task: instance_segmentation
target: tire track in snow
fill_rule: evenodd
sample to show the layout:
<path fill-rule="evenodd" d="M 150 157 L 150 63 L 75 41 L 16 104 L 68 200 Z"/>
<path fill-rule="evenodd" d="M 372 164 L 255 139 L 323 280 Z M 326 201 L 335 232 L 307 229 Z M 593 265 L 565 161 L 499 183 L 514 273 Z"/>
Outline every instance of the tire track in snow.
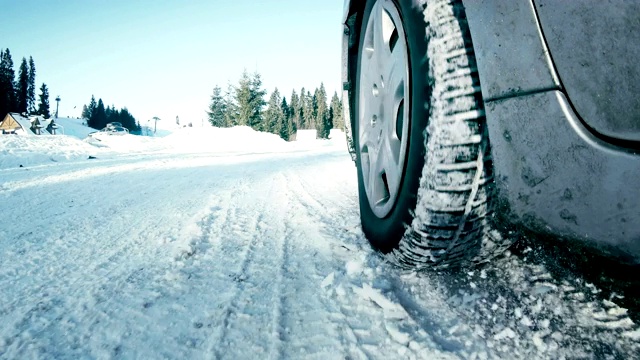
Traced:
<path fill-rule="evenodd" d="M 340 334 L 341 344 L 344 354 L 350 358 L 361 359 L 369 359 L 384 358 L 380 353 L 378 346 L 386 341 L 388 337 L 380 338 L 376 328 L 379 324 L 369 321 L 370 314 L 362 314 L 362 304 L 354 301 L 359 299 L 351 297 L 346 301 L 348 297 L 346 292 L 350 290 L 339 286 L 333 299 L 328 296 L 332 293 L 323 289 L 324 293 L 318 298 L 322 306 L 330 315 L 330 322 L 335 332 Z M 351 212 L 348 205 L 340 210 L 336 209 L 337 200 L 328 205 L 320 201 L 327 200 L 326 196 L 312 196 L 308 189 L 318 188 L 305 181 L 298 174 L 287 173 L 289 187 L 295 195 L 297 202 L 293 208 L 295 213 L 302 219 L 322 224 L 318 230 L 327 234 L 322 239 L 330 244 L 332 254 L 336 246 L 335 241 L 346 241 L 346 245 L 353 249 L 357 244 L 349 243 L 355 239 L 345 239 L 344 233 L 334 227 L 348 219 Z M 345 265 L 339 261 L 330 261 L 329 263 L 317 264 L 312 271 L 317 278 L 323 278 L 328 282 L 329 276 L 335 276 L 335 272 L 342 273 Z M 298 235 L 304 238 L 314 235 L 301 233 Z M 326 275 L 327 268 L 333 270 L 330 275 Z M 296 229 L 304 229 L 304 227 L 297 224 Z M 343 197 L 343 193 L 336 196 Z M 327 214 L 336 214 L 335 217 Z M 325 284 L 329 287 L 333 284 Z"/>
<path fill-rule="evenodd" d="M 281 245 L 275 247 L 270 244 L 280 244 L 284 235 L 283 230 L 272 228 L 274 223 L 270 214 L 279 212 L 266 207 L 273 204 L 275 191 L 273 179 L 257 180 L 251 188 L 232 197 L 228 203 L 229 208 L 227 220 L 206 233 L 208 237 L 220 237 L 218 250 L 207 256 L 190 271 L 199 271 L 209 264 L 213 265 L 212 272 L 225 273 L 231 294 L 219 303 L 221 308 L 215 315 L 220 320 L 213 320 L 220 325 L 208 336 L 203 347 L 207 353 L 213 354 L 217 359 L 233 356 L 234 351 L 233 347 L 244 335 L 252 333 L 252 329 L 246 329 L 247 326 L 264 327 L 266 331 L 260 334 L 256 334 L 243 346 L 254 349 L 254 354 L 273 354 L 278 359 L 279 349 L 278 345 L 279 333 L 278 318 L 281 317 L 278 303 L 267 299 L 277 299 L 277 284 L 281 282 L 281 274 L 273 273 L 274 269 L 283 269 L 284 265 L 269 266 L 263 262 L 283 257 L 283 250 Z M 267 311 L 257 308 L 260 304 L 259 299 L 273 305 Z M 228 271 L 232 264 L 239 264 L 235 271 Z M 264 282 L 274 286 L 268 287 L 263 286 Z M 274 284 L 269 283 L 270 278 Z"/>
<path fill-rule="evenodd" d="M 286 299 L 284 294 L 285 290 L 285 277 L 289 279 L 288 266 L 290 262 L 290 244 L 293 231 L 287 220 L 288 210 L 290 207 L 290 195 L 287 191 L 286 196 L 286 201 L 279 201 L 276 209 L 272 213 L 280 214 L 284 217 L 284 221 L 278 221 L 277 224 L 283 224 L 281 233 L 275 235 L 281 239 L 278 246 L 278 270 L 276 283 L 275 287 L 276 291 L 277 302 L 273 309 L 272 334 L 277 336 L 272 342 L 273 347 L 270 352 L 273 359 L 279 359 L 283 358 L 284 350 L 284 345 L 286 342 L 285 332 L 287 319 L 285 308 Z M 282 186 L 287 180 L 279 173 L 278 180 L 278 184 Z"/>
<path fill-rule="evenodd" d="M 222 358 L 224 354 L 221 350 L 228 336 L 232 313 L 237 313 L 239 305 L 238 302 L 246 287 L 242 283 L 248 279 L 247 270 L 250 262 L 255 252 L 255 247 L 261 234 L 254 233 L 247 242 L 244 248 L 244 252 L 241 256 L 240 266 L 233 276 L 234 283 L 236 283 L 231 301 L 225 307 L 222 312 L 223 315 L 221 333 L 214 349 L 217 359 Z M 234 224 L 242 229 L 256 229 L 262 220 L 261 214 L 256 218 L 247 218 L 242 214 L 237 211 L 234 217 L 241 218 L 241 222 Z M 223 253 L 229 253 L 224 250 Z"/>
<path fill-rule="evenodd" d="M 255 183 L 249 192 L 233 200 L 229 206 L 251 212 L 255 211 L 262 216 L 263 221 L 254 235 L 257 239 L 251 261 L 246 262 L 245 280 L 238 285 L 233 283 L 234 294 L 221 302 L 222 311 L 216 311 L 226 320 L 219 323 L 225 332 L 213 330 L 203 347 L 205 351 L 219 358 L 232 358 L 244 353 L 259 358 L 276 358 L 298 357 L 302 354 L 336 354 L 336 345 L 340 346 L 340 336 L 326 328 L 332 314 L 316 299 L 323 296 L 318 285 L 322 277 L 308 271 L 307 267 L 316 263 L 308 252 L 301 252 L 296 244 L 306 242 L 306 236 L 301 236 L 293 227 L 301 224 L 293 224 L 288 220 L 298 208 L 292 210 L 290 194 L 282 190 L 287 188 L 286 179 L 280 174 Z M 229 262 L 238 262 L 233 256 L 231 260 L 223 258 L 234 247 L 229 244 L 229 249 L 223 250 L 201 262 L 191 271 L 196 271 L 209 265 L 209 261 L 217 261 L 217 265 L 211 271 L 216 272 L 227 267 Z M 220 235 L 226 241 L 234 241 L 223 228 L 231 228 L 230 224 L 224 224 L 221 228 L 211 232 L 212 236 Z M 234 224 L 232 215 L 229 223 Z"/>
<path fill-rule="evenodd" d="M 144 244 L 143 234 L 148 230 L 162 223 L 164 219 L 160 218 L 146 226 L 141 226 L 144 222 L 145 218 L 139 217 L 127 229 L 119 233 L 112 235 L 100 242 L 99 248 L 83 247 L 77 243 L 85 241 L 80 239 L 70 243 L 64 243 L 68 238 L 62 238 L 58 243 L 63 246 L 57 253 L 64 254 L 68 249 L 79 250 L 72 267 L 67 263 L 48 263 L 47 271 L 40 286 L 34 287 L 30 283 L 25 283 L 23 288 L 18 291 L 21 295 L 8 304 L 4 311 L 16 312 L 21 306 L 23 314 L 13 325 L 15 334 L 8 339 L 13 345 L 13 347 L 19 354 L 29 342 L 21 341 L 17 335 L 32 327 L 37 323 L 40 332 L 44 333 L 56 323 L 53 319 L 60 319 L 64 317 L 67 309 L 77 303 L 83 294 L 88 292 L 97 293 L 89 290 L 93 288 L 102 289 L 103 284 L 118 278 L 116 272 L 131 264 L 115 261 L 124 254 Z M 19 304 L 24 302 L 24 297 L 31 298 L 42 298 L 37 304 L 26 309 Z M 137 234 L 133 242 L 123 242 L 119 241 L 132 229 L 138 229 Z M 150 198 L 138 204 L 138 208 L 147 208 L 154 201 Z M 66 216 L 62 223 L 71 223 L 73 220 Z M 74 275 L 82 268 L 83 276 Z M 41 323 L 44 318 L 48 319 L 45 324 Z M 60 299 L 63 293 L 65 299 Z M 27 291 L 27 286 L 32 287 Z"/>
<path fill-rule="evenodd" d="M 332 329 L 339 337 L 342 352 L 345 358 L 353 358 L 358 359 L 367 358 L 371 358 L 364 349 L 360 346 L 361 340 L 356 334 L 356 329 L 350 324 L 342 306 L 332 303 L 328 297 L 321 281 L 315 290 L 320 293 L 312 298 L 317 299 L 319 303 L 317 307 L 324 309 Z M 304 189 L 313 187 L 313 185 L 305 182 L 296 174 L 289 171 L 285 173 L 287 185 L 291 195 L 294 199 L 290 206 L 288 219 L 289 227 L 297 230 L 291 235 L 295 238 L 308 240 L 312 236 L 311 230 L 305 231 L 306 226 L 303 222 L 314 222 L 318 221 L 309 213 L 306 201 L 311 201 L 317 206 L 326 209 L 327 208 L 310 196 L 308 192 Z M 324 282 L 336 271 L 331 271 L 328 275 L 326 270 L 340 270 L 335 268 L 335 264 L 321 263 L 315 263 L 313 269 L 312 278 L 320 279 Z M 302 274 L 309 272 L 301 269 L 295 273 Z M 328 209 L 334 209 L 333 203 Z M 297 250 L 302 251 L 308 250 L 303 248 Z M 331 243 L 331 239 L 327 242 Z"/>
<path fill-rule="evenodd" d="M 32 340 L 18 338 L 17 334 L 35 330 L 39 332 L 38 343 L 46 348 L 56 348 L 51 339 L 58 330 L 65 329 L 58 340 L 62 343 L 69 343 L 78 348 L 88 345 L 77 345 L 78 339 L 67 334 L 79 332 L 78 326 L 86 327 L 92 332 L 95 324 L 113 316 L 124 299 L 136 300 L 123 290 L 127 288 L 135 293 L 137 289 L 131 289 L 130 282 L 149 275 L 150 270 L 144 270 L 138 265 L 158 267 L 158 260 L 169 260 L 167 254 L 174 246 L 171 242 L 179 242 L 180 225 L 171 225 L 168 229 L 167 224 L 179 224 L 175 212 L 158 211 L 153 217 L 144 216 L 150 208 L 172 208 L 177 212 L 189 212 L 194 202 L 188 198 L 176 201 L 171 197 L 146 196 L 130 207 L 132 198 L 141 199 L 124 193 L 115 200 L 118 209 L 126 209 L 126 214 L 119 214 L 131 221 L 124 230 L 99 240 L 100 228 L 91 226 L 93 219 L 85 220 L 73 236 L 74 241 L 69 243 L 68 239 L 52 240 L 49 233 L 47 241 L 56 244 L 53 262 L 47 263 L 44 279 L 39 279 L 40 287 L 25 281 L 22 290 L 14 291 L 20 296 L 14 296 L 13 304 L 26 303 L 29 308 L 14 305 L 4 312 L 11 312 L 14 319 L 4 325 L 6 347 L 0 346 L 0 352 L 21 353 Z M 70 214 L 60 220 L 61 226 L 66 225 L 71 228 L 78 228 Z M 63 255 L 69 256 L 71 252 L 75 261 L 70 263 L 55 261 L 55 257 Z M 182 178 L 186 181 L 194 175 L 194 170 L 186 171 Z M 140 189 L 132 189 L 131 193 L 142 193 L 147 186 L 140 184 Z M 98 238 L 97 248 L 85 240 Z M 93 214 L 95 219 L 113 206 Z M 51 198 L 56 199 L 60 190 L 56 189 Z M 28 299 L 41 297 L 41 301 L 23 301 Z M 113 177 L 109 181 L 117 181 L 120 177 Z M 18 315 L 17 311 L 23 311 L 23 316 Z M 125 309 L 126 313 L 138 314 Z M 117 309 L 110 309 L 113 304 Z M 10 331 L 6 326 L 13 327 Z M 78 206 L 88 206 L 82 203 Z M 158 242 L 164 238 L 164 243 Z"/>
<path fill-rule="evenodd" d="M 372 251 L 363 235 L 358 231 L 354 233 L 348 219 L 359 224 L 359 215 L 352 209 L 357 208 L 357 198 L 354 194 L 345 192 L 329 197 L 318 192 L 321 187 L 315 186 L 314 180 L 307 181 L 302 177 L 292 173 L 289 182 L 304 211 L 322 225 L 321 230 L 326 233 L 334 251 L 341 248 L 347 249 L 343 267 L 347 271 L 344 275 L 348 289 L 339 286 L 336 291 L 344 294 L 338 294 L 340 317 L 349 326 L 347 330 L 353 334 L 350 338 L 357 342 L 360 351 L 368 358 L 380 358 L 380 343 L 394 344 L 397 353 L 390 353 L 386 356 L 399 356 L 413 358 L 421 358 L 420 352 L 431 351 L 432 358 L 448 358 L 453 354 L 465 354 L 462 350 L 465 346 L 456 338 L 447 334 L 434 334 L 435 330 L 443 331 L 444 320 L 433 316 L 431 323 L 426 323 L 401 301 L 394 289 L 394 282 L 399 274 L 395 268 L 389 266 L 381 255 Z M 367 306 L 345 300 L 349 291 L 366 302 Z M 467 342 L 467 346 L 481 343 L 479 339 L 467 333 L 463 337 Z M 363 326 L 356 319 L 374 318 L 373 323 Z M 355 278 L 349 279 L 349 271 L 356 271 Z M 366 281 L 376 285 L 372 288 Z M 317 179 L 308 175 L 306 179 Z M 367 269 L 372 265 L 376 269 Z M 379 273 L 373 276 L 374 270 Z"/>
<path fill-rule="evenodd" d="M 124 274 L 115 274 L 107 280 L 109 291 L 100 291 L 113 295 L 100 302 L 100 308 L 84 321 L 97 325 L 103 319 L 111 318 L 120 305 L 122 295 L 116 298 L 115 294 L 126 294 L 125 296 L 136 299 L 142 306 L 138 308 L 127 308 L 119 311 L 126 313 L 128 317 L 137 319 L 141 322 L 147 322 L 151 320 L 142 312 L 154 304 L 154 299 L 150 299 L 148 294 L 139 294 L 140 290 L 153 284 L 157 288 L 157 281 L 154 277 L 152 271 L 140 268 L 128 276 Z M 207 232 L 228 220 L 229 212 L 229 206 L 226 211 L 221 211 L 225 205 L 229 203 L 229 199 L 246 188 L 246 181 L 240 181 L 231 186 L 233 190 L 216 197 L 215 201 L 209 205 L 204 215 L 196 216 L 199 220 L 195 222 L 196 226 L 183 229 L 185 235 L 199 233 L 187 243 L 187 248 L 182 248 L 180 243 L 181 239 L 177 238 L 173 239 L 179 250 L 173 259 L 188 262 L 196 256 L 200 256 L 208 250 L 216 245 L 208 241 Z M 153 229 L 169 222 L 174 215 L 169 213 L 159 217 L 146 228 Z M 163 295 L 166 289 L 159 292 L 152 287 L 151 291 L 156 298 Z M 114 345 L 114 354 L 118 354 L 121 345 Z M 176 264 L 170 261 L 164 264 L 165 269 Z M 171 256 L 166 252 L 163 257 L 168 260 Z M 156 273 L 159 269 L 152 270 Z"/>

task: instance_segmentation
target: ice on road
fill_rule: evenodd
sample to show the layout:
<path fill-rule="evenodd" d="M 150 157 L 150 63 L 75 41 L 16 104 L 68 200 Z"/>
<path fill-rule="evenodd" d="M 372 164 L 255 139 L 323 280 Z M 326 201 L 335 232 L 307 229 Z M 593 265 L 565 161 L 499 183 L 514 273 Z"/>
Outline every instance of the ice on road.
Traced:
<path fill-rule="evenodd" d="M 98 148 L 95 159 L 72 159 L 23 167 L 7 166 L 0 170 L 0 342 L 0 358 L 82 358 L 355 359 L 562 358 L 636 354 L 639 331 L 619 306 L 591 301 L 570 302 L 563 297 L 578 294 L 589 286 L 577 284 L 566 291 L 541 268 L 536 276 L 528 273 L 533 268 L 512 257 L 499 260 L 503 264 L 466 274 L 454 286 L 443 276 L 399 271 L 369 247 L 360 230 L 355 168 L 342 141 L 319 141 L 309 146 L 280 144 L 271 151 L 256 148 L 249 151 L 181 151 L 156 144 L 150 150 L 115 153 Z M 486 279 L 493 278 L 503 282 L 495 295 Z M 577 319 L 559 326 L 554 315 Z M 523 276 L 521 286 L 501 278 Z M 559 327 L 587 334 L 558 333 Z M 597 321 L 600 315 L 614 320 Z M 608 330 L 600 324 L 612 324 Z"/>

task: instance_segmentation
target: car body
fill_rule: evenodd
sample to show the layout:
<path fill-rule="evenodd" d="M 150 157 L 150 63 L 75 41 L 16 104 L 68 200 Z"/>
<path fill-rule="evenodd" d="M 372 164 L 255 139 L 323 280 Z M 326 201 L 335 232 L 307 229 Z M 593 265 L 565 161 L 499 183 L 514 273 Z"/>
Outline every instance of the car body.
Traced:
<path fill-rule="evenodd" d="M 505 230 L 525 229 L 566 241 L 562 245 L 583 244 L 630 264 L 640 264 L 640 96 L 640 20 L 640 2 L 619 2 L 614 5 L 598 1 L 524 0 L 463 0 L 477 65 L 490 142 L 496 193 L 496 212 Z M 344 27 L 342 61 L 343 96 L 349 150 L 355 161 L 354 124 L 355 73 L 353 49 L 358 43 L 357 13 L 363 11 L 364 2 L 346 0 L 343 19 Z"/>
<path fill-rule="evenodd" d="M 115 125 L 118 123 L 108 123 L 107 126 L 99 131 L 95 131 L 88 134 L 89 137 L 95 137 L 101 135 L 124 135 L 129 134 L 129 130 L 128 129 L 121 126 Z"/>
<path fill-rule="evenodd" d="M 129 133 L 129 130 L 121 126 L 113 125 L 114 124 L 111 125 L 106 127 L 102 130 L 110 135 L 125 135 Z"/>

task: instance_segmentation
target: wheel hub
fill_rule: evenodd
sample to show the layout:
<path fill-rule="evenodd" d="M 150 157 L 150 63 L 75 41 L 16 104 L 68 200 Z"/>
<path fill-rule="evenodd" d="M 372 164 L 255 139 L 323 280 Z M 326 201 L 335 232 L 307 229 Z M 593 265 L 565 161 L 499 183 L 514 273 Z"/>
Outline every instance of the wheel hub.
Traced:
<path fill-rule="evenodd" d="M 358 129 L 359 149 L 363 181 L 369 204 L 374 214 L 380 218 L 387 216 L 393 208 L 397 199 L 405 169 L 405 160 L 407 151 L 409 123 L 409 97 L 409 65 L 406 39 L 399 12 L 394 3 L 389 0 L 377 0 L 373 7 L 364 34 L 363 50 L 360 54 L 359 98 Z"/>

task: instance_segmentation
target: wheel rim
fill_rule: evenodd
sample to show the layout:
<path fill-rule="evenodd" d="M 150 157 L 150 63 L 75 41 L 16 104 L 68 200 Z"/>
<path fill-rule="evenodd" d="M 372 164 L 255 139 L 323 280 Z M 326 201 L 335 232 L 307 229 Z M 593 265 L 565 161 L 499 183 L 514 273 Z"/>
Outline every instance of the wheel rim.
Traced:
<path fill-rule="evenodd" d="M 405 160 L 407 151 L 409 123 L 409 65 L 406 39 L 399 12 L 391 0 L 378 0 L 374 5 L 365 30 L 363 46 L 360 57 L 358 130 L 360 161 L 364 187 L 371 209 L 377 217 L 382 218 L 390 213 L 397 199 L 405 168 Z"/>

